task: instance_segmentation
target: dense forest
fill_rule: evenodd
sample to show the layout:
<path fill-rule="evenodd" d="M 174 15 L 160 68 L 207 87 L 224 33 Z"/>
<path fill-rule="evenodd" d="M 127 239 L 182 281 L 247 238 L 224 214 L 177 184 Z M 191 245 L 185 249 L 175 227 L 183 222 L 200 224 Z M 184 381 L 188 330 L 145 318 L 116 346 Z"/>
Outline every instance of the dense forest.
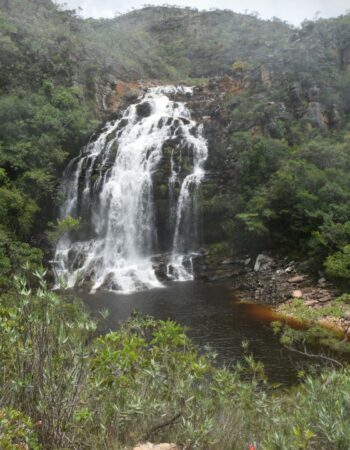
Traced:
<path fill-rule="evenodd" d="M 261 365 L 248 354 L 233 370 L 217 369 L 211 355 L 201 356 L 180 327 L 173 322 L 134 317 L 117 332 L 96 338 L 96 326 L 78 301 L 64 299 L 50 291 L 52 246 L 59 235 L 78 224 L 72 219 L 57 221 L 58 209 L 63 200 L 60 184 L 67 161 L 78 155 L 93 133 L 114 115 L 102 101 L 120 83 L 185 84 L 196 88 L 214 102 L 205 107 L 213 124 L 219 123 L 220 137 L 208 163 L 208 174 L 220 173 L 222 178 L 209 177 L 203 185 L 203 213 L 207 227 L 203 245 L 215 255 L 254 254 L 267 250 L 302 261 L 308 273 L 324 276 L 337 285 L 344 302 L 349 303 L 350 263 L 350 15 L 304 22 L 296 28 L 276 18 L 268 21 L 226 10 L 200 11 L 190 8 L 148 6 L 111 19 L 83 19 L 74 11 L 65 10 L 50 0 L 0 0 L 0 293 L 1 380 L 0 413 L 0 447 L 5 449 L 94 448 L 127 448 L 143 440 L 173 440 L 187 449 L 239 449 L 258 439 L 263 449 L 347 449 L 350 445 L 348 369 L 326 368 L 321 376 L 319 367 L 300 375 L 302 383 L 287 392 L 267 383 Z M 217 92 L 221 83 L 232 88 Z"/>

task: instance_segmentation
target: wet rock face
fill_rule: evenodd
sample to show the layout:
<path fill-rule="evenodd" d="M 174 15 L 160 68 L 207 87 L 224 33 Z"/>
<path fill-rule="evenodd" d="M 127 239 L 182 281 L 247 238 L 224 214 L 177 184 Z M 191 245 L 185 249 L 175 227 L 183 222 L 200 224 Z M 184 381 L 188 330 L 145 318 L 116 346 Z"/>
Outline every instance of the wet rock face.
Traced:
<path fill-rule="evenodd" d="M 152 257 L 152 266 L 158 279 L 161 281 L 168 281 L 169 279 L 168 275 L 167 264 L 170 258 L 170 253 L 161 253 L 163 254 L 159 254 Z"/>
<path fill-rule="evenodd" d="M 151 106 L 149 102 L 145 102 L 138 104 L 136 107 L 137 115 L 141 118 L 149 117 L 151 114 L 152 110 Z"/>
<path fill-rule="evenodd" d="M 259 254 L 254 265 L 254 271 L 257 272 L 264 272 L 270 269 L 272 269 L 271 268 L 273 264 L 273 260 L 270 256 L 262 254 Z"/>
<path fill-rule="evenodd" d="M 173 246 L 172 238 L 176 220 L 174 206 L 174 202 L 178 199 L 183 181 L 190 172 L 193 162 L 193 152 L 188 148 L 181 145 L 181 139 L 177 140 L 176 138 L 166 142 L 163 147 L 162 158 L 157 169 L 153 175 L 153 192 L 156 212 L 155 217 L 157 233 L 157 239 L 158 249 L 163 252 L 169 252 Z M 172 186 L 169 182 L 172 170 L 171 161 L 172 161 L 177 171 L 177 176 Z"/>

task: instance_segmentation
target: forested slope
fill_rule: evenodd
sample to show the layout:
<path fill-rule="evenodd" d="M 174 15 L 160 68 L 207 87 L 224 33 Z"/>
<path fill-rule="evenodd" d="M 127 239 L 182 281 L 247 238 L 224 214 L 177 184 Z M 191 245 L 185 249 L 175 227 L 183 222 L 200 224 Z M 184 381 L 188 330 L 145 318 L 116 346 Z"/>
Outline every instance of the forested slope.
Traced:
<path fill-rule="evenodd" d="M 293 248 L 322 262 L 330 255 L 345 251 L 350 241 L 348 200 L 350 196 L 348 173 L 350 153 L 348 141 L 350 105 L 350 16 L 304 22 L 301 28 L 294 28 L 279 20 L 264 21 L 254 16 L 216 10 L 207 12 L 173 7 L 149 7 L 109 20 L 83 20 L 73 12 L 62 10 L 49 0 L 1 0 L 0 6 L 0 153 L 1 271 L 5 276 L 27 259 L 40 260 L 40 250 L 30 250 L 29 245 L 41 248 L 48 248 L 44 233 L 48 222 L 54 219 L 60 202 L 58 186 L 63 169 L 68 159 L 77 154 L 98 122 L 106 119 L 107 113 L 100 109 L 99 97 L 105 86 L 112 90 L 116 82 L 155 79 L 160 82 L 181 82 L 210 86 L 217 77 L 227 76 L 240 88 L 220 98 L 211 113 L 223 122 L 223 142 L 215 157 L 236 178 L 219 193 L 208 190 L 204 205 L 210 215 L 217 212 L 213 206 L 220 196 L 222 233 L 219 237 L 227 247 L 247 242 L 258 248 L 262 241 L 273 247 Z"/>

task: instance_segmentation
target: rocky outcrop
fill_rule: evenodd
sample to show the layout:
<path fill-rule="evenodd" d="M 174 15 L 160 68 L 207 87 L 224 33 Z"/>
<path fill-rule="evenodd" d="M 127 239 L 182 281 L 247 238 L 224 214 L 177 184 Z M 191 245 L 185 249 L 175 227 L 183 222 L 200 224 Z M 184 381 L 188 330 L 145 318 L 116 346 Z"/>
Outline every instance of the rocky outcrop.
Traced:
<path fill-rule="evenodd" d="M 286 258 L 277 258 L 270 255 L 262 254 L 256 258 L 253 270 L 249 271 L 238 279 L 233 279 L 233 285 L 246 298 L 263 303 L 276 304 L 282 303 L 291 299 L 302 298 L 311 305 L 329 302 L 336 297 L 337 292 L 332 285 L 326 283 L 325 279 L 321 277 L 318 281 L 303 272 L 298 263 L 290 261 Z"/>
<path fill-rule="evenodd" d="M 251 258 L 248 256 L 244 258 L 238 258 L 227 256 L 218 256 L 205 250 L 202 250 L 202 254 L 198 254 L 193 260 L 194 273 L 197 279 L 211 282 L 233 280 L 234 278 L 243 276 L 251 270 Z"/>
<path fill-rule="evenodd" d="M 242 298 L 260 303 L 279 304 L 294 298 L 302 298 L 306 301 L 317 303 L 325 303 L 334 299 L 337 294 L 336 290 L 323 279 L 315 280 L 301 270 L 298 264 L 285 258 L 278 257 L 267 254 L 259 254 L 255 258 L 247 255 L 241 258 L 231 257 L 216 257 L 207 253 L 197 257 L 194 262 L 194 267 L 197 278 L 210 282 L 221 281 L 229 281 L 231 286 L 237 291 Z"/>
<path fill-rule="evenodd" d="M 333 129 L 338 128 L 341 122 L 340 114 L 339 112 L 336 104 L 334 104 L 330 106 L 327 111 L 327 126 L 329 129 Z"/>
<path fill-rule="evenodd" d="M 263 64 L 260 69 L 260 73 L 261 79 L 262 84 L 266 87 L 271 87 L 273 80 L 273 75 L 271 70 L 267 65 Z"/>
<path fill-rule="evenodd" d="M 120 108 L 124 108 L 131 103 L 135 102 L 142 93 L 142 86 L 138 83 L 121 81 L 121 80 L 114 79 L 106 83 L 105 87 L 101 93 L 102 103 L 102 108 L 105 113 L 115 112 Z"/>
<path fill-rule="evenodd" d="M 324 107 L 322 105 L 320 102 L 313 101 L 309 103 L 306 113 L 304 117 L 304 122 L 312 128 L 316 128 L 321 130 L 325 130 L 327 129 L 327 125 Z"/>

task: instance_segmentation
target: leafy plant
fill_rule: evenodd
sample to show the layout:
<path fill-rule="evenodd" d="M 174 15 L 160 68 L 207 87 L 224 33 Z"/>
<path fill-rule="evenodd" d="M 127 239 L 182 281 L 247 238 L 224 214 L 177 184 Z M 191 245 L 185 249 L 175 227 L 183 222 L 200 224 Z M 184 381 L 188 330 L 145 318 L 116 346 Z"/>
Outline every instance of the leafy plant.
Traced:
<path fill-rule="evenodd" d="M 42 448 L 38 441 L 35 428 L 32 423 L 31 420 L 20 412 L 11 408 L 0 409 L 0 445 L 3 450 L 20 450 L 24 449 L 33 450 L 39 450 Z"/>
<path fill-rule="evenodd" d="M 81 221 L 80 222 L 80 218 L 76 219 L 70 216 L 65 217 L 67 218 L 61 219 L 57 219 L 57 223 L 51 223 L 47 224 L 52 228 L 46 232 L 47 237 L 49 241 L 53 244 L 57 243 L 57 242 L 65 233 L 79 230 Z"/>

